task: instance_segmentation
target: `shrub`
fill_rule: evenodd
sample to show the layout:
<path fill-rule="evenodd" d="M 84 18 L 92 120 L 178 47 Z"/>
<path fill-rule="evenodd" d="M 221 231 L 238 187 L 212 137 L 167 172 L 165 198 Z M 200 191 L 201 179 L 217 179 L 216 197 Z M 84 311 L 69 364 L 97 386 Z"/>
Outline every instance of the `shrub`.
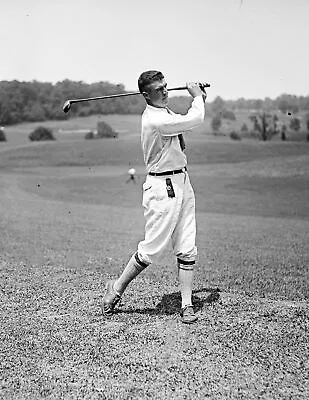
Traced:
<path fill-rule="evenodd" d="M 286 141 L 287 138 L 286 133 L 287 129 L 286 125 L 283 124 L 281 130 L 281 139 L 282 141 Z"/>
<path fill-rule="evenodd" d="M 222 124 L 222 123 L 221 119 L 219 115 L 216 115 L 216 116 L 212 118 L 211 125 L 211 127 L 215 135 L 218 131 L 219 131 Z"/>
<path fill-rule="evenodd" d="M 241 127 L 241 132 L 243 133 L 247 133 L 248 131 L 248 127 L 246 123 L 243 123 Z"/>
<path fill-rule="evenodd" d="M 237 120 L 236 119 L 235 115 L 233 111 L 227 109 L 224 109 L 218 113 L 220 114 L 221 118 L 233 121 Z"/>
<path fill-rule="evenodd" d="M 29 139 L 32 141 L 40 141 L 55 140 L 51 129 L 41 126 L 39 127 L 37 127 L 34 131 L 29 134 Z"/>
<path fill-rule="evenodd" d="M 4 129 L 2 128 L 0 128 L 0 142 L 5 142 L 7 141 L 6 136 L 4 132 Z"/>
<path fill-rule="evenodd" d="M 237 132 L 233 131 L 230 133 L 230 138 L 233 140 L 241 140 L 241 138 L 239 134 Z"/>
<path fill-rule="evenodd" d="M 90 131 L 86 133 L 84 138 L 87 140 L 92 139 L 96 138 L 95 137 L 94 133 L 92 132 L 94 131 Z"/>
<path fill-rule="evenodd" d="M 298 132 L 299 131 L 301 127 L 301 123 L 299 118 L 295 117 L 293 117 L 290 121 L 289 127 L 296 132 Z"/>
<path fill-rule="evenodd" d="M 114 138 L 118 137 L 118 133 L 113 130 L 107 123 L 103 121 L 99 121 L 97 124 L 97 135 L 94 137 L 99 138 Z"/>

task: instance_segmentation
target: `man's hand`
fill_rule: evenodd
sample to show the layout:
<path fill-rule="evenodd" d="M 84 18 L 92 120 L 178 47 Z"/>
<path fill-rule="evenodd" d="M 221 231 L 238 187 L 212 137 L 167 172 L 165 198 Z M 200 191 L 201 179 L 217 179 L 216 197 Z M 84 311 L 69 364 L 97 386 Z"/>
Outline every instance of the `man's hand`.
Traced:
<path fill-rule="evenodd" d="M 190 95 L 194 98 L 198 96 L 205 95 L 205 94 L 201 89 L 198 82 L 187 82 L 186 86 L 188 91 L 189 91 Z"/>

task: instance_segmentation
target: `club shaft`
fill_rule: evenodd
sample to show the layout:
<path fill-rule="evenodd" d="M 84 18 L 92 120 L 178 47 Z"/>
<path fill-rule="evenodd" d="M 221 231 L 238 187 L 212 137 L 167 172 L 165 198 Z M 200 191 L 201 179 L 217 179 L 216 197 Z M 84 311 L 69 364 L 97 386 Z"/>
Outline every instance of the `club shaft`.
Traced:
<path fill-rule="evenodd" d="M 106 99 L 123 97 L 135 95 L 139 95 L 142 93 L 138 92 L 130 92 L 128 93 L 118 94 L 102 96 L 87 98 L 73 99 L 69 100 L 71 104 L 72 103 L 76 103 L 90 101 L 95 100 L 99 100 Z M 175 87 L 177 88 L 172 88 L 168 89 L 168 91 L 183 90 L 188 89 L 185 87 Z"/>
<path fill-rule="evenodd" d="M 86 102 L 95 100 L 99 100 L 106 99 L 123 97 L 135 95 L 139 95 L 142 93 L 138 92 L 130 92 L 128 93 L 115 94 L 111 95 L 101 96 L 86 98 L 72 99 L 68 100 L 64 103 L 63 110 L 66 113 L 70 110 L 71 106 L 71 104 L 76 103 Z M 181 90 L 185 90 L 188 88 L 185 86 L 181 86 L 183 87 L 178 87 L 166 89 L 169 91 Z M 206 83 L 202 83 L 204 84 L 200 84 L 201 89 L 203 89 L 206 87 L 210 87 L 210 84 Z"/>

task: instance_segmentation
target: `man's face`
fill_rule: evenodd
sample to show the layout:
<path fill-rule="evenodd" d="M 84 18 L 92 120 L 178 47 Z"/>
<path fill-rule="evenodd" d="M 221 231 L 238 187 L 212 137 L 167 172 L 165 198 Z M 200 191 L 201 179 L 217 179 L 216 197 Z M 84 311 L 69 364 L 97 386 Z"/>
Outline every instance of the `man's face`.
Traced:
<path fill-rule="evenodd" d="M 168 103 L 168 95 L 167 84 L 164 79 L 156 81 L 155 81 L 148 85 L 147 89 L 144 93 L 144 95 L 148 103 L 149 104 L 155 107 L 162 108 L 163 108 L 167 107 Z"/>

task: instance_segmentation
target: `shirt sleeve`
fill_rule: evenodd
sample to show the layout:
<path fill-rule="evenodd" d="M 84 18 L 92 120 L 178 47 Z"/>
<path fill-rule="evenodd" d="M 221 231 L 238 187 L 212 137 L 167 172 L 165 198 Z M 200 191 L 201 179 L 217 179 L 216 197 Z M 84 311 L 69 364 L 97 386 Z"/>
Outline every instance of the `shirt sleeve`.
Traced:
<path fill-rule="evenodd" d="M 155 123 L 156 127 L 160 133 L 164 136 L 176 136 L 181 132 L 189 130 L 201 124 L 204 120 L 205 109 L 204 105 L 203 96 L 198 96 L 193 99 L 190 109 L 189 109 L 186 115 L 177 114 L 161 113 L 159 114 L 158 119 Z"/>

